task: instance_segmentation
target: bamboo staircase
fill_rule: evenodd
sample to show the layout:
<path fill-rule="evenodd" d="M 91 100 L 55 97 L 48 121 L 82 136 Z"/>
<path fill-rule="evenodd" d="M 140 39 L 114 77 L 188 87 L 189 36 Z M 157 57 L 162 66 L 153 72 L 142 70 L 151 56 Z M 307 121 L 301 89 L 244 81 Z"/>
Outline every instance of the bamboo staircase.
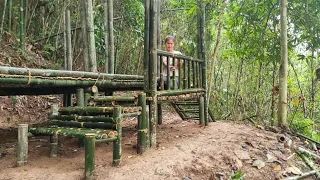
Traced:
<path fill-rule="evenodd" d="M 171 104 L 175 110 L 182 119 L 183 120 L 199 120 L 199 102 L 197 101 L 179 101 L 177 102 L 171 102 Z M 209 110 L 209 121 L 214 122 L 215 120 L 214 116 L 210 109 Z"/>

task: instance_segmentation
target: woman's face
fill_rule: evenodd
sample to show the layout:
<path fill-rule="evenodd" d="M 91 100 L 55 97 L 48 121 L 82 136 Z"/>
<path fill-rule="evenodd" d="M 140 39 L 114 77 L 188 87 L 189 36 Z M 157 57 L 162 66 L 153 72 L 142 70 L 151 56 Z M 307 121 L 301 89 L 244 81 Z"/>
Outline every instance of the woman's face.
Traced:
<path fill-rule="evenodd" d="M 174 50 L 174 43 L 173 39 L 168 39 L 170 40 L 167 40 L 165 44 L 166 50 L 166 51 L 171 52 L 175 51 Z"/>

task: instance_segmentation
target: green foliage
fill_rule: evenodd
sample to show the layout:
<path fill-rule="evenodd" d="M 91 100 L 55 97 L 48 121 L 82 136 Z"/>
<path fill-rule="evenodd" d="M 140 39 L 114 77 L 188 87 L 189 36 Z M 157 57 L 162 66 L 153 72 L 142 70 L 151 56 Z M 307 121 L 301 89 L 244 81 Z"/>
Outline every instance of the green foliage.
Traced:
<path fill-rule="evenodd" d="M 246 174 L 240 171 L 235 172 L 233 171 L 232 171 L 232 173 L 230 179 L 231 180 L 243 180 L 245 175 Z"/>
<path fill-rule="evenodd" d="M 317 140 L 320 140 L 320 136 L 315 130 L 315 123 L 313 120 L 306 118 L 304 118 L 304 116 L 302 113 L 298 112 L 296 113 L 295 113 L 292 121 L 290 126 L 293 131 L 298 132 L 304 134 L 309 137 L 313 138 Z"/>

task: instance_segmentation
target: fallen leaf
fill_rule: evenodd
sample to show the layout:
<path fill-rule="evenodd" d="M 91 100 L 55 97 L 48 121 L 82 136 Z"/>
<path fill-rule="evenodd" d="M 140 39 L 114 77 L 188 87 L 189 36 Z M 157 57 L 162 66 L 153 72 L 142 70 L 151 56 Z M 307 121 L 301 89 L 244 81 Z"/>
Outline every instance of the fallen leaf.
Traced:
<path fill-rule="evenodd" d="M 248 152 L 240 150 L 236 150 L 235 152 L 234 150 L 234 154 L 241 160 L 246 160 L 251 159 L 248 153 Z"/>
<path fill-rule="evenodd" d="M 264 166 L 265 168 L 265 162 L 264 162 L 261 160 L 255 160 L 252 164 L 252 166 L 257 167 L 259 169 L 263 168 Z"/>
<path fill-rule="evenodd" d="M 301 170 L 298 168 L 294 166 L 293 166 L 286 168 L 286 172 L 291 173 L 297 175 L 298 175 L 302 174 Z"/>
<path fill-rule="evenodd" d="M 267 161 L 265 162 L 270 163 L 277 161 L 277 158 L 274 156 L 270 154 L 267 154 Z"/>
<path fill-rule="evenodd" d="M 279 165 L 275 165 L 277 166 L 274 166 L 273 170 L 276 171 L 280 171 L 281 170 L 281 166 Z"/>

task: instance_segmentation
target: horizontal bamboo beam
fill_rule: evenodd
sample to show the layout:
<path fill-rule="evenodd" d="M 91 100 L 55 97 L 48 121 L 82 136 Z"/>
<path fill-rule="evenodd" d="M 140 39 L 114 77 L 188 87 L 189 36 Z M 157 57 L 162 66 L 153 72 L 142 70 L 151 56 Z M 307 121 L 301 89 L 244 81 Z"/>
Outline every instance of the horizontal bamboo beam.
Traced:
<path fill-rule="evenodd" d="M 112 142 L 118 139 L 116 138 L 118 137 L 111 137 L 113 138 L 103 139 L 98 139 L 94 142 L 99 143 L 103 143 Z"/>
<path fill-rule="evenodd" d="M 29 76 L 54 77 L 58 77 L 63 78 L 61 77 L 68 78 L 90 78 L 95 80 L 99 79 L 104 80 L 139 80 L 143 81 L 143 76 L 133 75 L 116 74 L 98 73 L 93 72 L 77 71 L 58 70 L 44 69 L 36 69 L 22 68 L 12 67 L 0 66 L 0 76 L 1 74 L 10 75 L 20 75 Z"/>
<path fill-rule="evenodd" d="M 69 121 L 86 122 L 102 122 L 111 123 L 115 123 L 112 117 L 94 116 L 87 116 L 69 115 L 51 115 L 47 117 L 49 118 L 47 119 L 55 120 L 53 119 L 60 120 Z"/>
<path fill-rule="evenodd" d="M 200 104 L 196 101 L 184 101 L 186 102 L 181 101 L 179 102 L 174 103 L 177 105 L 198 105 Z"/>
<path fill-rule="evenodd" d="M 116 130 L 117 125 L 113 123 L 107 123 L 89 122 L 85 122 L 67 121 L 56 120 L 52 120 L 51 119 L 50 124 L 60 126 L 58 127 L 64 126 L 68 127 L 83 128 L 92 128 L 107 129 L 111 129 Z"/>
<path fill-rule="evenodd" d="M 143 82 L 129 81 L 121 81 L 117 82 L 102 80 L 103 79 L 97 80 L 88 80 L 66 79 L 47 79 L 23 77 L 16 78 L 10 77 L 1 77 L 1 74 L 0 77 L 0 88 L 3 87 L 16 87 L 14 86 L 23 87 L 35 86 L 40 87 L 75 87 L 75 88 L 80 87 L 98 86 L 100 88 L 111 88 L 109 87 L 116 88 L 123 88 L 138 87 L 142 89 L 143 85 Z"/>
<path fill-rule="evenodd" d="M 178 59 L 182 59 L 187 60 L 198 62 L 204 62 L 204 60 L 197 59 L 189 56 L 178 55 L 176 54 L 170 53 L 166 51 L 161 50 L 157 50 L 157 55 L 161 56 L 165 56 L 174 57 Z"/>
<path fill-rule="evenodd" d="M 157 91 L 157 95 L 160 96 L 170 96 L 179 95 L 193 93 L 203 93 L 204 91 L 205 90 L 200 88 L 197 88 L 193 89 L 187 89 L 171 90 L 161 91 Z"/>
<path fill-rule="evenodd" d="M 100 96 L 96 97 L 91 97 L 91 101 L 98 102 L 103 102 L 118 101 L 132 101 L 132 102 L 137 100 L 137 97 L 131 97 L 115 96 Z"/>
<path fill-rule="evenodd" d="M 97 129 L 90 130 L 90 129 L 75 128 L 59 127 L 38 127 L 36 128 L 29 128 L 29 132 L 33 134 L 34 135 L 55 135 L 70 136 L 80 138 L 84 138 L 86 133 L 92 133 L 96 134 L 96 139 L 105 139 L 111 137 L 113 137 L 117 135 L 117 131 Z"/>
<path fill-rule="evenodd" d="M 194 113 L 199 113 L 199 109 L 180 109 L 179 111 L 183 112 Z"/>
<path fill-rule="evenodd" d="M 64 114 L 74 114 L 89 115 L 101 115 L 112 114 L 113 110 L 113 107 L 80 107 L 77 106 L 73 107 L 63 107 L 59 109 L 59 113 Z"/>

